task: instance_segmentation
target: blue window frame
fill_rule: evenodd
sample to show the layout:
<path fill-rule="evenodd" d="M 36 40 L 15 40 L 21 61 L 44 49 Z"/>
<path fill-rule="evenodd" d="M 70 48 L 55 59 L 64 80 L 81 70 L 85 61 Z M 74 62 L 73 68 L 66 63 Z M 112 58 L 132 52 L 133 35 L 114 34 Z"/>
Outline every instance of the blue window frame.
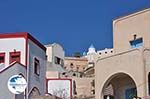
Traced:
<path fill-rule="evenodd" d="M 140 38 L 130 41 L 130 44 L 132 48 L 137 48 L 143 45 L 143 38 Z"/>
<path fill-rule="evenodd" d="M 132 98 L 137 96 L 137 92 L 136 88 L 129 88 L 131 89 L 126 89 L 125 92 L 125 99 L 134 99 Z"/>

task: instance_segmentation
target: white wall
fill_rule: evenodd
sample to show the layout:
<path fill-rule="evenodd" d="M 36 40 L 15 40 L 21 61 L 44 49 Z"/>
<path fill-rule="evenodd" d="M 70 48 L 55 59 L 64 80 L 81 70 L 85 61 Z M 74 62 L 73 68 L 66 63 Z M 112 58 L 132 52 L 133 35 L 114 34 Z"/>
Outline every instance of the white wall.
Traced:
<path fill-rule="evenodd" d="M 64 59 L 64 55 L 65 53 L 61 45 L 60 45 L 56 43 L 53 44 L 47 45 L 46 46 L 47 50 L 46 54 L 47 52 L 47 60 L 50 62 L 52 62 L 52 65 L 58 65 L 56 64 L 55 63 L 55 56 L 61 58 L 63 61 Z"/>
<path fill-rule="evenodd" d="M 101 50 L 97 51 L 97 54 L 99 58 L 101 58 L 109 56 L 114 54 L 113 49 L 111 48 L 107 49 L 106 47 L 104 50 Z"/>
<path fill-rule="evenodd" d="M 21 53 L 21 62 L 24 66 L 25 64 L 25 55 L 26 57 L 25 52 L 25 47 L 26 49 L 25 44 L 25 38 L 3 38 L 5 39 L 0 39 L 0 44 L 1 48 L 0 46 L 0 52 L 5 52 L 5 66 L 9 66 L 9 52 L 14 52 L 14 48 L 16 51 L 20 51 Z"/>
<path fill-rule="evenodd" d="M 58 44 L 55 44 L 53 47 L 53 52 L 54 56 L 56 56 L 62 59 L 64 59 L 64 51 L 62 47 Z"/>
<path fill-rule="evenodd" d="M 55 95 L 59 97 L 63 97 L 61 96 L 64 95 L 66 96 L 65 99 L 70 99 L 71 86 L 69 85 L 71 85 L 71 81 L 69 80 L 49 80 L 48 83 L 48 93 L 51 93 L 49 94 Z"/>
<path fill-rule="evenodd" d="M 47 61 L 52 62 L 52 46 L 50 46 L 45 48 L 47 48 L 46 54 L 47 56 Z"/>

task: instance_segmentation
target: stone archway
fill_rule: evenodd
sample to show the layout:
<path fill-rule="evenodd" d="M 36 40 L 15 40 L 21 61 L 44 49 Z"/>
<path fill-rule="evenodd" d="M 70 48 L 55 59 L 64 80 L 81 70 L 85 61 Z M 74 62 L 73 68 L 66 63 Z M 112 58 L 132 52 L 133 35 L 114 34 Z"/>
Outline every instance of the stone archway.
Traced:
<path fill-rule="evenodd" d="M 123 73 L 119 73 L 117 74 L 116 74 L 110 77 L 105 83 L 103 87 L 102 94 L 103 99 L 131 99 L 135 96 L 137 96 L 137 90 L 136 85 L 134 81 L 128 74 Z"/>

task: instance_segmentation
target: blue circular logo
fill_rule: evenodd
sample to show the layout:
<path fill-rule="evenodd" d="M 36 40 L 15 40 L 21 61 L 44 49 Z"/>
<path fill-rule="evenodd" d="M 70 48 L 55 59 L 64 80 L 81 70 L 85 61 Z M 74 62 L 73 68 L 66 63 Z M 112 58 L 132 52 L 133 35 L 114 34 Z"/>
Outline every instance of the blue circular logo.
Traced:
<path fill-rule="evenodd" d="M 8 89 L 14 94 L 20 94 L 24 92 L 27 86 L 27 83 L 25 78 L 21 75 L 13 75 L 13 76 L 9 78 L 7 85 L 8 85 Z"/>

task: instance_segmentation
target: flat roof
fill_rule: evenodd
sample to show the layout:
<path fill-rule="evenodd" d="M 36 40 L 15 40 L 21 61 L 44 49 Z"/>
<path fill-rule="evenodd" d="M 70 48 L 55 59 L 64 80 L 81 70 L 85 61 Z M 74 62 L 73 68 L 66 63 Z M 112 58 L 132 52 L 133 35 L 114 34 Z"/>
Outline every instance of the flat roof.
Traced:
<path fill-rule="evenodd" d="M 113 19 L 113 24 L 119 21 L 132 17 L 146 12 L 150 11 L 150 8 L 144 8 L 146 9 L 135 11 L 137 12 L 130 13 L 126 15 L 118 17 L 118 18 Z"/>
<path fill-rule="evenodd" d="M 88 61 L 87 58 L 83 57 L 65 57 L 65 60 L 71 60 L 84 61 Z"/>
<path fill-rule="evenodd" d="M 46 52 L 46 47 L 42 44 L 40 42 L 27 32 L 17 32 L 15 33 L 0 33 L 0 39 L 3 38 L 18 38 L 22 37 L 26 39 L 30 39 L 32 41 L 42 49 Z"/>

